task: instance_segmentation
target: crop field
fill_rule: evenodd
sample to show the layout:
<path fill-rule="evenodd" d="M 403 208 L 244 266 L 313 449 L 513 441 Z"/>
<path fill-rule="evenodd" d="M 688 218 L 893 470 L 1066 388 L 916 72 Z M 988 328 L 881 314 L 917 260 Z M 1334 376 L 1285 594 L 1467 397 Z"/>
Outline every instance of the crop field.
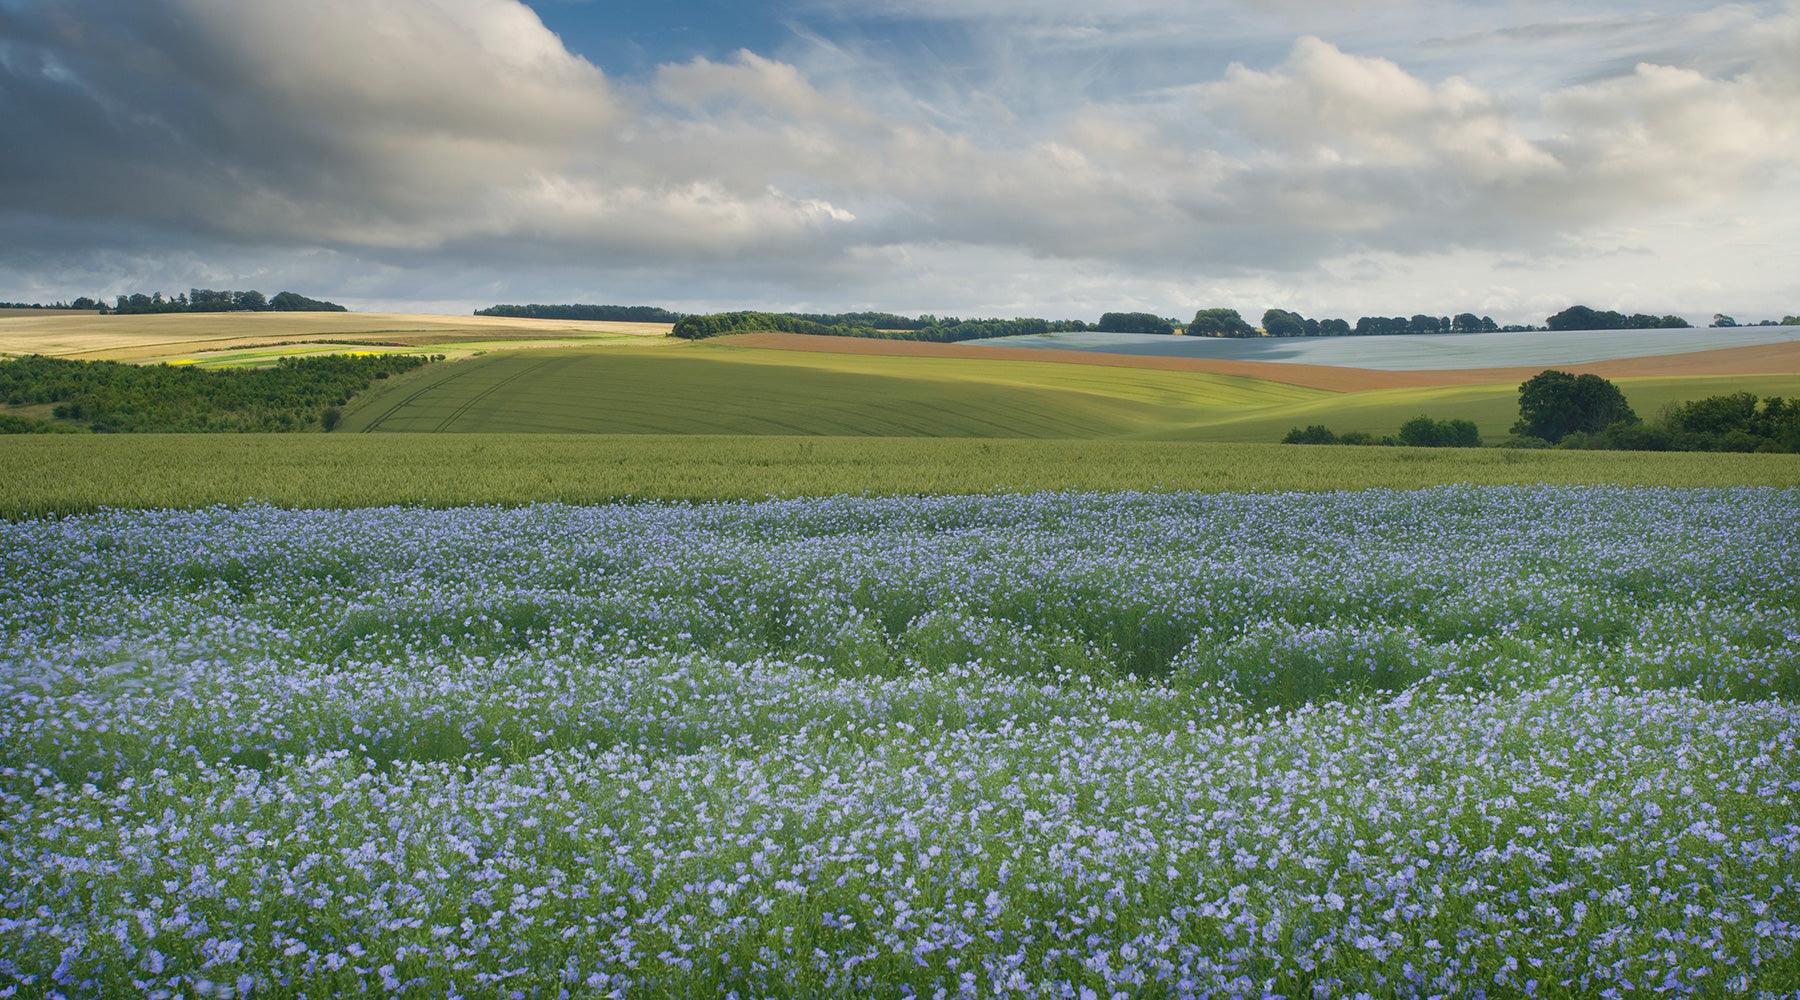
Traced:
<path fill-rule="evenodd" d="M 1471 419 L 1490 437 L 1503 437 L 1517 418 L 1517 381 L 1475 385 L 1429 386 L 1341 393 L 1242 376 L 1075 364 L 793 351 L 703 344 L 669 347 L 501 352 L 408 375 L 356 400 L 342 424 L 345 431 L 397 431 L 1018 437 L 1131 437 L 1253 442 L 1277 441 L 1292 426 L 1322 422 L 1343 429 L 1390 433 L 1418 413 Z M 1619 382 L 1633 404 L 1647 418 L 1676 401 L 1736 391 L 1800 396 L 1800 374 L 1624 379 Z"/>
<path fill-rule="evenodd" d="M 1198 440 L 1251 442 L 1277 440 L 1291 427 L 1322 423 L 1336 430 L 1392 434 L 1404 420 L 1426 413 L 1438 419 L 1469 419 L 1491 440 L 1502 440 L 1519 417 L 1518 382 L 1500 384 L 1378 390 L 1340 395 L 1260 410 L 1247 410 L 1221 416 L 1159 436 Z M 1618 379 L 1617 384 L 1641 419 L 1652 420 L 1667 407 L 1682 401 L 1740 392 L 1788 398 L 1800 396 L 1800 375 L 1744 375 L 1736 376 L 1646 378 Z"/>
<path fill-rule="evenodd" d="M 878 358 L 684 345 L 587 351 L 505 352 L 426 370 L 360 398 L 346 414 L 342 430 L 543 432 L 806 434 L 901 436 L 1064 437 L 1114 436 L 1151 431 L 1206 413 L 1226 413 L 1321 397 L 1319 390 L 1237 377 L 1019 362 L 966 363 L 936 359 Z"/>
<path fill-rule="evenodd" d="M 258 312 L 104 316 L 96 313 L 36 313 L 0 317 L 0 356 L 38 354 L 76 359 L 216 365 L 269 364 L 282 355 L 369 350 L 447 354 L 456 358 L 487 350 L 606 344 L 628 339 L 642 344 L 669 332 L 666 324 L 559 321 L 460 316 L 369 313 Z"/>
<path fill-rule="evenodd" d="M 0 518 L 77 513 L 105 507 L 184 508 L 260 501 L 285 507 L 363 507 L 389 505 L 527 504 L 538 501 L 702 500 L 835 495 L 982 494 L 1053 490 L 1319 491 L 1468 484 L 1605 484 L 1655 486 L 1800 486 L 1800 455 L 1721 453 L 1646 453 L 1480 449 L 1363 448 L 1155 441 L 662 435 L 375 434 L 246 434 L 22 435 L 0 437 Z"/>
<path fill-rule="evenodd" d="M 1089 493 L 447 509 L 119 511 L 0 525 L 0 992 L 23 995 L 816 996 L 1793 996 L 1800 978 L 1800 490 L 1532 486 L 1278 495 Z"/>
<path fill-rule="evenodd" d="M 1070 332 L 969 341 L 976 346 L 1009 347 L 1339 366 L 1384 370 L 1426 370 L 1559 365 L 1800 342 L 1800 327 L 1740 327 L 1736 328 L 1517 332 L 1405 336 L 1358 336 L 1298 338 L 1222 338 L 1088 332 Z"/>

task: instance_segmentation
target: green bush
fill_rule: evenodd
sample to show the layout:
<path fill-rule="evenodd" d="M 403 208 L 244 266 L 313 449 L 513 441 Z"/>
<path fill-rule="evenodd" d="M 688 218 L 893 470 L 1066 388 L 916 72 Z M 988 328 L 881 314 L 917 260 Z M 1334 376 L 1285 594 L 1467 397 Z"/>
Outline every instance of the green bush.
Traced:
<path fill-rule="evenodd" d="M 1283 443 L 1292 444 L 1330 444 L 1339 443 L 1339 437 L 1323 425 L 1311 425 L 1303 429 L 1298 427 L 1291 429 L 1283 439 Z"/>
<path fill-rule="evenodd" d="M 1481 443 L 1478 429 L 1474 423 L 1465 419 L 1438 420 L 1422 415 L 1405 422 L 1400 429 L 1399 440 L 1401 444 L 1418 447 L 1479 447 Z"/>
<path fill-rule="evenodd" d="M 1466 420 L 1437 421 L 1427 416 L 1419 416 L 1402 425 L 1398 438 L 1386 435 L 1378 437 L 1363 431 L 1350 431 L 1339 434 L 1322 425 L 1292 428 L 1282 440 L 1287 444 L 1335 444 L 1360 446 L 1379 445 L 1386 446 L 1403 445 L 1419 447 L 1479 447 L 1481 443 L 1476 425 Z"/>
<path fill-rule="evenodd" d="M 1635 451 L 1692 451 L 1786 453 L 1800 452 L 1800 401 L 1790 402 L 1778 396 L 1759 401 L 1752 393 L 1742 392 L 1679 403 L 1667 409 L 1654 425 L 1622 420 L 1593 431 L 1576 431 L 1565 435 L 1557 446 L 1570 449 L 1601 449 Z"/>
<path fill-rule="evenodd" d="M 0 413 L 0 434 L 32 434 L 57 432 L 64 429 L 48 422 L 12 414 Z"/>
<path fill-rule="evenodd" d="M 834 336 L 947 343 L 986 338 L 1085 330 L 1088 326 L 1082 321 L 1052 321 L 1035 318 L 961 320 L 953 318 L 920 317 L 928 321 L 912 329 L 882 329 L 861 324 L 866 321 L 859 317 L 856 323 L 827 324 L 796 314 L 738 311 L 684 317 L 673 325 L 671 336 L 691 340 L 748 332 L 782 332 L 820 336 Z M 845 314 L 844 318 L 872 316 L 880 314 Z"/>

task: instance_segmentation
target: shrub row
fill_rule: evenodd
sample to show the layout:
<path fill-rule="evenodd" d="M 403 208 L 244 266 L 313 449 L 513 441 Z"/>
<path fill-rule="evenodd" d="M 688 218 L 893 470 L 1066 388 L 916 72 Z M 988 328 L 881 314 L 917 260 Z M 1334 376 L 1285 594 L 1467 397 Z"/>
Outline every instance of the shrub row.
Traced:
<path fill-rule="evenodd" d="M 138 365 L 107 361 L 81 361 L 35 356 L 0 362 L 0 400 L 11 405 L 53 404 L 56 419 L 78 423 L 98 432 L 294 431 L 314 428 L 332 420 L 328 414 L 377 380 L 414 369 L 443 356 L 387 355 L 325 355 L 303 358 L 281 358 L 273 367 L 258 369 L 205 369 L 192 366 Z"/>

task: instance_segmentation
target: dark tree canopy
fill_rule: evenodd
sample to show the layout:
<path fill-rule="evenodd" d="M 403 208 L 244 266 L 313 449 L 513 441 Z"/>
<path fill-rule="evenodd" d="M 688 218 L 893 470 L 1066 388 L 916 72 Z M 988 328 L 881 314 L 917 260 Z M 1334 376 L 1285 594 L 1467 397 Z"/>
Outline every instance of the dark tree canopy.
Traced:
<path fill-rule="evenodd" d="M 1399 442 L 1404 445 L 1420 447 L 1479 447 L 1481 442 L 1477 426 L 1471 421 L 1463 419 L 1437 420 L 1422 414 L 1403 423 L 1399 432 Z"/>
<path fill-rule="evenodd" d="M 1194 336 L 1230 337 L 1236 338 L 1257 336 L 1257 331 L 1244 321 L 1237 310 L 1226 308 L 1211 308 L 1197 311 L 1193 320 L 1187 328 L 1187 335 Z"/>
<path fill-rule="evenodd" d="M 1462 333 L 1496 332 L 1499 328 L 1491 317 L 1480 316 L 1466 312 L 1458 314 L 1451 319 L 1451 332 Z"/>
<path fill-rule="evenodd" d="M 221 291 L 195 288 L 167 299 L 159 292 L 147 295 L 140 293 L 118 296 L 111 311 L 120 314 L 236 312 L 245 311 L 348 311 L 341 305 L 285 291 L 277 294 L 271 301 L 258 291 Z"/>
<path fill-rule="evenodd" d="M 313 299 L 288 291 L 282 291 L 269 300 L 268 307 L 270 311 L 306 311 L 343 312 L 347 311 L 344 306 L 326 301 Z"/>
<path fill-rule="evenodd" d="M 1101 316 L 1094 329 L 1099 331 L 1129 333 L 1141 333 L 1165 335 L 1173 334 L 1175 330 L 1175 322 L 1151 313 L 1139 312 L 1108 312 Z"/>
<path fill-rule="evenodd" d="M 108 361 L 82 361 L 34 356 L 0 362 L 0 401 L 11 406 L 53 404 L 58 425 L 82 427 L 98 432 L 306 431 L 337 420 L 331 413 L 373 382 L 417 368 L 431 359 L 412 355 L 331 355 L 281 358 L 270 368 L 207 369 L 194 366 L 142 365 Z"/>
<path fill-rule="evenodd" d="M 1307 321 L 1297 313 L 1281 309 L 1271 308 L 1265 312 L 1262 318 L 1263 329 L 1269 337 L 1301 337 L 1307 335 Z"/>
<path fill-rule="evenodd" d="M 932 342 L 956 342 L 977 339 L 1087 330 L 1087 324 L 1078 320 L 1056 321 L 1032 318 L 962 320 L 954 317 L 919 317 L 929 323 L 914 329 L 887 329 L 847 324 L 826 324 L 795 314 L 738 311 L 723 313 L 686 316 L 674 324 L 671 335 L 683 339 L 697 339 L 748 332 L 784 332 L 813 335 Z"/>
<path fill-rule="evenodd" d="M 1340 438 L 1326 426 L 1314 424 L 1304 428 L 1296 427 L 1291 429 L 1283 438 L 1283 443 L 1292 444 L 1337 444 Z"/>
<path fill-rule="evenodd" d="M 1513 432 L 1555 443 L 1574 432 L 1596 433 L 1615 423 L 1636 423 L 1638 419 L 1621 390 L 1612 382 L 1592 374 L 1574 375 L 1556 370 L 1548 370 L 1524 382 L 1520 388 L 1520 418 Z"/>
<path fill-rule="evenodd" d="M 624 322 L 673 323 L 682 318 L 683 314 L 652 306 L 595 305 L 591 304 L 535 304 L 517 305 L 502 304 L 475 310 L 474 315 L 495 317 Z"/>
<path fill-rule="evenodd" d="M 1582 305 L 1575 305 L 1547 318 L 1545 324 L 1547 329 L 1554 331 L 1677 328 L 1688 328 L 1692 325 L 1680 316 L 1660 316 L 1638 313 L 1628 315 L 1613 311 L 1598 311 Z"/>

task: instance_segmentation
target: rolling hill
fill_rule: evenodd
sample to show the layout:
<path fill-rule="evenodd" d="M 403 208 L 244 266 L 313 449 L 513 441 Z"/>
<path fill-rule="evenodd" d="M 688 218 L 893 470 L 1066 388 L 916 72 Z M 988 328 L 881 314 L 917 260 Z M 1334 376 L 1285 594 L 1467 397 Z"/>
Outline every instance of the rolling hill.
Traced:
<path fill-rule="evenodd" d="M 1342 429 L 1389 433 L 1418 413 L 1471 419 L 1490 437 L 1504 436 L 1516 417 L 1517 377 L 1509 371 L 1492 382 L 1335 392 L 1263 378 L 1140 367 L 941 357 L 924 352 L 901 356 L 748 347 L 726 342 L 668 346 L 498 352 L 405 376 L 357 400 L 346 414 L 342 430 L 373 431 L 1127 438 L 1254 442 L 1278 440 L 1289 427 L 1320 422 Z M 1770 395 L 1800 395 L 1800 375 L 1779 374 L 1626 378 L 1619 381 L 1639 413 L 1650 416 L 1676 401 L 1738 390 Z"/>

